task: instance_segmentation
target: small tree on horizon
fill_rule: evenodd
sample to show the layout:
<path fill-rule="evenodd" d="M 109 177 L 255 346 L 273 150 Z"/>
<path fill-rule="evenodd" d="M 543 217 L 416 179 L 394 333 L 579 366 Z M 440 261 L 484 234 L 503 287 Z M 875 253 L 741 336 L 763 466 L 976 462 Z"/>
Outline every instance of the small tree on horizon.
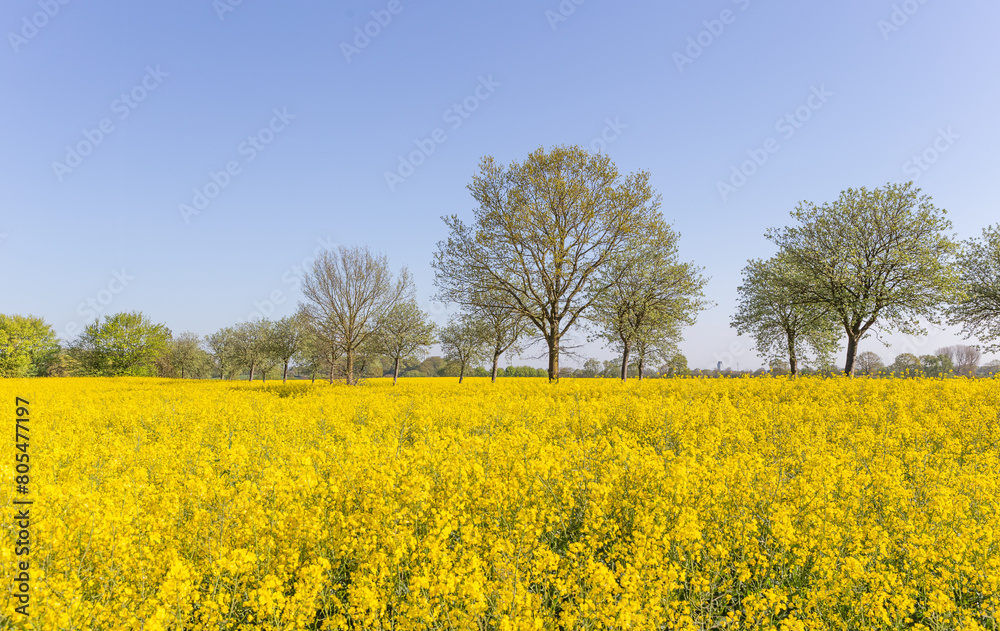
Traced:
<path fill-rule="evenodd" d="M 485 332 L 482 324 L 466 315 L 450 318 L 447 325 L 440 330 L 439 339 L 445 359 L 458 364 L 459 368 L 459 383 L 462 383 L 467 367 L 483 359 L 486 345 Z"/>
<path fill-rule="evenodd" d="M 395 305 L 386 313 L 381 322 L 375 343 L 379 351 L 392 361 L 393 385 L 397 385 L 401 361 L 421 361 L 424 349 L 435 343 L 434 335 L 435 329 L 433 323 L 429 322 L 427 316 L 419 307 L 415 299 L 410 298 Z"/>
<path fill-rule="evenodd" d="M 859 354 L 856 361 L 856 371 L 862 374 L 871 376 L 877 373 L 885 367 L 884 363 L 879 355 L 871 351 L 866 351 Z"/>
<path fill-rule="evenodd" d="M 487 297 L 479 297 L 474 302 L 476 306 L 467 307 L 466 310 L 470 317 L 480 323 L 487 353 L 491 366 L 490 375 L 494 384 L 499 374 L 499 359 L 506 353 L 518 354 L 524 350 L 521 341 L 528 333 L 530 324 L 527 319 L 507 302 L 502 293 Z"/>
<path fill-rule="evenodd" d="M 824 304 L 802 304 L 794 289 L 794 269 L 787 260 L 779 255 L 766 260 L 758 259 L 750 260 L 744 269 L 742 283 L 738 288 L 739 295 L 736 313 L 731 317 L 731 327 L 736 328 L 739 335 L 749 335 L 754 339 L 755 349 L 769 363 L 783 361 L 788 363 L 790 375 L 798 375 L 800 364 L 812 359 L 821 364 L 829 361 L 836 349 L 839 329 L 831 311 Z"/>
<path fill-rule="evenodd" d="M 621 356 L 620 378 L 624 381 L 628 376 L 628 367 L 635 357 L 638 377 L 641 381 L 647 361 L 664 361 L 674 354 L 684 325 L 693 325 L 698 312 L 710 305 L 702 293 L 708 280 L 701 276 L 702 270 L 691 263 L 683 263 L 678 260 L 678 234 L 660 218 L 650 220 L 641 233 L 629 239 L 630 247 L 610 258 L 598 276 L 607 289 L 593 300 L 593 308 L 587 318 L 597 326 L 597 337 L 606 340 Z"/>
<path fill-rule="evenodd" d="M 303 343 L 304 334 L 302 324 L 297 316 L 286 316 L 273 323 L 270 328 L 269 343 L 269 352 L 277 361 L 282 368 L 282 383 L 287 383 L 288 370 L 293 358 L 297 355 Z"/>
<path fill-rule="evenodd" d="M 233 329 L 232 344 L 236 361 L 244 368 L 248 370 L 248 381 L 253 381 L 255 373 L 265 359 L 267 351 L 267 335 L 268 321 L 260 320 L 239 323 Z"/>
<path fill-rule="evenodd" d="M 170 364 L 179 372 L 180 379 L 187 378 L 195 369 L 197 363 L 203 360 L 204 352 L 201 348 L 201 337 L 189 330 L 170 340 L 169 347 Z"/>
<path fill-rule="evenodd" d="M 982 356 L 981 352 L 973 346 L 965 345 L 954 345 L 937 349 L 934 353 L 939 356 L 947 356 L 952 364 L 956 373 L 962 375 L 971 376 L 975 375 Z"/>
<path fill-rule="evenodd" d="M 204 337 L 204 343 L 215 365 L 219 369 L 220 380 L 232 379 L 239 369 L 236 355 L 235 340 L 235 330 L 231 327 L 225 327 Z"/>

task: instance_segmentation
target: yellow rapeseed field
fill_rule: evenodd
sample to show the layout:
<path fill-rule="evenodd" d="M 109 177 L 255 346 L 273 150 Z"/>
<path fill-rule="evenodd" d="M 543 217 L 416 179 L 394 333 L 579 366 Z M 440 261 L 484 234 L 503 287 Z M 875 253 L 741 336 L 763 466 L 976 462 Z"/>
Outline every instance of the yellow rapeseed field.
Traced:
<path fill-rule="evenodd" d="M 410 629 L 777 629 L 1000 629 L 1000 380 L 784 379 L 564 380 L 555 387 L 540 379 L 468 380 L 460 386 L 452 379 L 371 380 L 361 386 L 122 379 L 0 380 L 3 419 L 0 551 L 1 627 L 43 630 Z M 14 500 L 30 497 L 30 616 L 17 614 Z M 30 494 L 15 493 L 15 396 L 30 400 Z"/>

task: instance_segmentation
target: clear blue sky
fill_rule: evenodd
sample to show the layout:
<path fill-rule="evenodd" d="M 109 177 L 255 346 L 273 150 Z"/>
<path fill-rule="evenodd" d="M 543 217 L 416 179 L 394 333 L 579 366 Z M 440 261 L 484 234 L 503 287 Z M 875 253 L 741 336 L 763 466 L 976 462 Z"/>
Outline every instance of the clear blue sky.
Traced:
<path fill-rule="evenodd" d="M 622 171 L 648 170 L 663 199 L 663 214 L 682 235 L 682 256 L 705 267 L 716 308 L 703 314 L 682 345 L 692 366 L 760 365 L 754 354 L 730 349 L 737 339 L 728 325 L 745 260 L 774 253 L 763 234 L 768 227 L 785 225 L 797 201 L 832 201 L 843 188 L 914 179 L 951 217 L 960 238 L 970 237 L 998 219 L 996 183 L 1000 142 L 999 5 L 981 1 L 854 0 L 836 3 L 746 0 L 689 3 L 588 0 L 447 3 L 406 0 L 266 2 L 262 0 L 182 0 L 166 3 L 7 0 L 0 11 L 0 131 L 0 312 L 43 315 L 65 340 L 97 312 L 139 309 L 178 332 L 205 334 L 262 310 L 275 317 L 293 312 L 299 296 L 293 274 L 323 244 L 367 244 L 413 271 L 422 303 L 441 320 L 442 310 L 432 304 L 431 253 L 445 232 L 439 216 L 454 213 L 470 217 L 473 203 L 465 188 L 483 154 L 509 163 L 540 146 L 601 143 Z M 863 344 L 888 360 L 907 349 L 922 354 L 959 339 L 945 330 L 909 344 L 898 336 L 889 350 L 872 340 Z M 385 177 L 426 138 L 414 172 L 390 187 Z M 738 186 L 730 181 L 734 167 L 763 152 L 767 160 Z M 180 205 L 195 207 L 195 189 L 215 197 L 184 221 Z M 934 161 L 918 167 L 910 158 L 924 153 Z"/>

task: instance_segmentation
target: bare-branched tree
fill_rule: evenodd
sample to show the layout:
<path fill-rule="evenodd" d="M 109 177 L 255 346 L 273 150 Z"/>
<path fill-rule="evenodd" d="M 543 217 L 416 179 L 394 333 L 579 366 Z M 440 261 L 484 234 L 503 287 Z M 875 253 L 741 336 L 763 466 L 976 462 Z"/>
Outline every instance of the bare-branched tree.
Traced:
<path fill-rule="evenodd" d="M 975 376 L 982 354 L 976 347 L 967 345 L 954 345 L 947 347 L 939 348 L 934 355 L 948 357 L 952 364 L 955 373 L 968 376 Z"/>
<path fill-rule="evenodd" d="M 355 363 L 359 350 L 372 343 L 380 327 L 381 318 L 397 304 L 412 297 L 414 290 L 409 271 L 404 267 L 396 278 L 390 270 L 387 256 L 374 254 L 366 247 L 340 247 L 322 252 L 303 278 L 302 289 L 305 299 L 300 305 L 300 312 L 313 333 L 327 348 L 327 352 L 331 357 L 341 354 L 346 358 L 345 379 L 348 384 L 357 384 Z M 334 365 L 331 361 L 331 379 Z"/>
<path fill-rule="evenodd" d="M 871 351 L 865 351 L 857 355 L 855 370 L 856 374 L 869 375 L 873 375 L 877 373 L 885 367 L 884 363 L 880 356 Z"/>

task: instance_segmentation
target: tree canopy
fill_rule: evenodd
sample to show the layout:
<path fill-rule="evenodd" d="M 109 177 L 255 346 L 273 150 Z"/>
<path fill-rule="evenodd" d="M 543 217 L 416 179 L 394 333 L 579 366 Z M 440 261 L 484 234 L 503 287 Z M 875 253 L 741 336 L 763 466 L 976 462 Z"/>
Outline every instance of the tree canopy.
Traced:
<path fill-rule="evenodd" d="M 911 334 L 923 334 L 922 320 L 936 322 L 943 307 L 956 293 L 959 279 L 952 263 L 958 247 L 948 232 L 953 225 L 945 218 L 946 211 L 938 208 L 909 181 L 904 184 L 889 184 L 877 189 L 846 189 L 835 202 L 818 205 L 804 200 L 792 213 L 797 225 L 769 231 L 768 236 L 779 248 L 782 255 L 794 269 L 792 291 L 799 303 L 823 306 L 834 314 L 847 335 L 847 353 L 844 372 L 852 375 L 858 344 L 873 327 Z"/>
<path fill-rule="evenodd" d="M 29 377 L 45 375 L 50 365 L 54 363 L 59 350 L 59 345 L 53 328 L 41 318 L 36 316 L 8 315 L 0 314 L 0 377 Z"/>
<path fill-rule="evenodd" d="M 84 328 L 73 346 L 81 367 L 87 374 L 107 376 L 129 375 L 136 376 L 149 376 L 155 374 L 154 362 L 166 350 L 172 334 L 164 324 L 153 323 L 149 317 L 137 311 L 107 315 Z"/>
<path fill-rule="evenodd" d="M 951 324 L 962 327 L 965 337 L 977 337 L 986 352 L 1000 352 L 1000 224 L 983 229 L 982 238 L 966 241 L 958 259 L 962 295 L 948 310 L 948 319 Z"/>
<path fill-rule="evenodd" d="M 701 274 L 701 269 L 690 263 L 683 263 L 678 260 L 678 234 L 662 220 L 653 219 L 642 233 L 629 239 L 630 247 L 610 258 L 599 274 L 598 286 L 605 289 L 593 299 L 593 308 L 588 317 L 597 327 L 598 337 L 608 342 L 615 351 L 622 354 L 620 378 L 626 380 L 633 351 L 637 357 L 637 375 L 641 378 L 648 361 L 666 361 L 676 353 L 682 326 L 694 324 L 697 313 L 709 305 L 702 291 L 707 281 Z"/>
<path fill-rule="evenodd" d="M 615 279 L 597 275 L 610 258 L 624 253 L 632 237 L 641 233 L 657 214 L 660 198 L 650 187 L 648 171 L 622 176 L 607 155 L 591 154 L 579 146 L 557 146 L 548 151 L 540 147 L 523 161 L 504 166 L 486 156 L 468 188 L 476 204 L 473 224 L 467 225 L 455 215 L 443 218 L 450 234 L 434 255 L 435 282 L 442 300 L 476 308 L 500 295 L 508 307 L 528 320 L 548 346 L 548 372 L 550 380 L 558 380 L 560 340 Z"/>

